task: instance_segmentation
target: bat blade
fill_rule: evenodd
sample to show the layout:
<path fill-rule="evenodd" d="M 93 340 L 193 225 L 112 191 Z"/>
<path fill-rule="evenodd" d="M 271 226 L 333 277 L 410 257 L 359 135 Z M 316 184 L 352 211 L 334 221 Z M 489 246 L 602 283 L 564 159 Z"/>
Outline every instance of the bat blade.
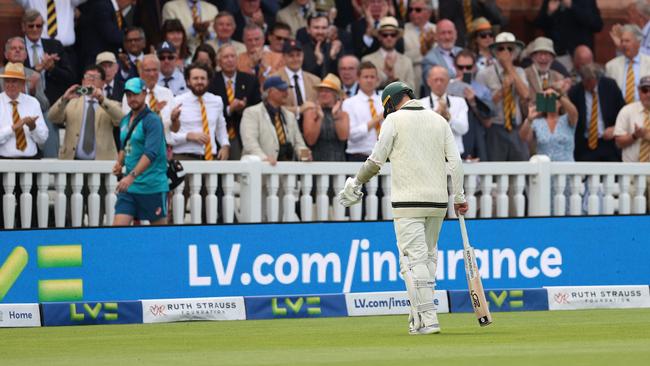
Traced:
<path fill-rule="evenodd" d="M 473 247 L 469 243 L 467 232 L 463 215 L 459 216 L 459 220 L 463 242 L 464 252 L 464 262 L 471 304 L 480 326 L 483 327 L 492 323 L 492 318 L 485 295 Z"/>

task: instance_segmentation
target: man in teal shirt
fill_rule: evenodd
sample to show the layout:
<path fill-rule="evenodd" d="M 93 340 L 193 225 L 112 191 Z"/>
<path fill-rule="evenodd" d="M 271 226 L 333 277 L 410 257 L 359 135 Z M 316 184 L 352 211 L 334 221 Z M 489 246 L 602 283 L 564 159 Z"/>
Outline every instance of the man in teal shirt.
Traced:
<path fill-rule="evenodd" d="M 114 226 L 123 226 L 130 225 L 134 218 L 140 220 L 148 220 L 153 225 L 161 225 L 166 223 L 167 209 L 167 194 L 169 187 L 166 173 L 167 169 L 166 148 L 163 124 L 159 116 L 148 108 L 145 102 L 146 94 L 145 82 L 139 78 L 132 78 L 125 83 L 125 93 L 131 112 L 122 119 L 120 126 L 120 136 L 121 146 L 116 163 L 112 172 L 120 177 L 124 166 L 127 174 L 122 177 L 118 183 L 117 188 L 118 195 L 115 210 Z"/>

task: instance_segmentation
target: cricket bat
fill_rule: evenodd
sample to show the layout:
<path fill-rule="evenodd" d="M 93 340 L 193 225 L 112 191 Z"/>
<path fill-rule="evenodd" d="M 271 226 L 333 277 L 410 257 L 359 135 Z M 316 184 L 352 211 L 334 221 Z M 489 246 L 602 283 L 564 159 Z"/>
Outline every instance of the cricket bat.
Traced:
<path fill-rule="evenodd" d="M 460 225 L 464 251 L 464 255 L 463 255 L 470 299 L 474 312 L 478 320 L 480 326 L 483 327 L 492 323 L 492 319 L 485 296 L 473 247 L 470 245 L 463 214 L 458 216 Z"/>

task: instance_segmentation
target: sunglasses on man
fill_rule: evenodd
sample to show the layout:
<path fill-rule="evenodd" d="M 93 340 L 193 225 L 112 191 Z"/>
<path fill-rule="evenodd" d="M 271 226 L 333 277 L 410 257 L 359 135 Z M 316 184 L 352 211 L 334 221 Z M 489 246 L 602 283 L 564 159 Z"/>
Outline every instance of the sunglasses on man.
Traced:
<path fill-rule="evenodd" d="M 511 53 L 514 51 L 514 47 L 508 46 L 499 46 L 498 48 L 497 46 L 497 51 L 500 52 L 506 51 L 506 50 Z"/>

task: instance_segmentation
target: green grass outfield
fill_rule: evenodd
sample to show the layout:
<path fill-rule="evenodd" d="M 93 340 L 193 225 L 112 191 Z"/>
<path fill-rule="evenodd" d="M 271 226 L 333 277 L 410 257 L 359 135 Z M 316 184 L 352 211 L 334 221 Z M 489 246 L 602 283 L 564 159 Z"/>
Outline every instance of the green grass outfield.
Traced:
<path fill-rule="evenodd" d="M 650 359 L 650 309 L 494 313 L 495 323 L 485 329 L 479 327 L 473 314 L 440 314 L 442 334 L 412 337 L 407 334 L 406 316 L 397 316 L 214 322 L 188 322 L 184 323 L 0 329 L 0 365 L 106 365 L 117 366 L 140 365 L 315 365 L 335 364 L 356 365 L 451 365 L 614 365 L 633 366 L 647 364 Z"/>

